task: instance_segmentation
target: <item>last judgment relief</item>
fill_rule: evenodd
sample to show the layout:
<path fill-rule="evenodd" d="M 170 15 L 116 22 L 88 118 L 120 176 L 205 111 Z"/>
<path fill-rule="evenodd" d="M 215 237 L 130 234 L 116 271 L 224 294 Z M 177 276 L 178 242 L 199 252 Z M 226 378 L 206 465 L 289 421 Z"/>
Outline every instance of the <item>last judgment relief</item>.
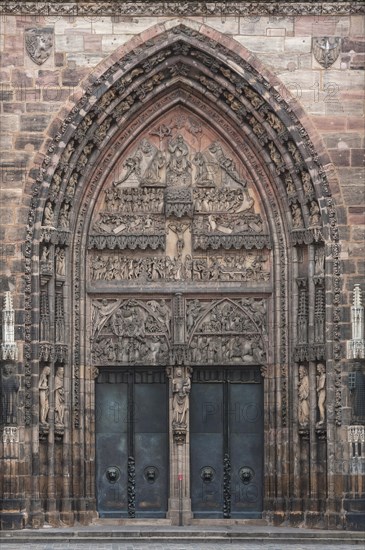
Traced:
<path fill-rule="evenodd" d="M 93 364 L 168 364 L 171 341 L 188 344 L 188 361 L 192 364 L 263 364 L 265 360 L 265 329 L 266 301 L 262 294 L 270 292 L 270 239 L 265 218 L 261 211 L 257 192 L 244 166 L 224 141 L 192 115 L 178 110 L 145 133 L 124 156 L 104 187 L 92 219 L 88 240 L 89 288 L 93 295 L 91 306 L 91 351 Z M 184 292 L 182 337 L 176 335 L 172 294 Z M 232 289 L 232 298 L 223 300 L 216 295 L 217 289 L 225 290 Z M 215 293 L 214 299 L 198 298 L 202 289 Z M 100 297 L 99 291 L 109 290 L 115 297 Z M 162 288 L 169 293 L 164 299 L 159 294 Z M 146 298 L 146 290 L 152 295 Z"/>

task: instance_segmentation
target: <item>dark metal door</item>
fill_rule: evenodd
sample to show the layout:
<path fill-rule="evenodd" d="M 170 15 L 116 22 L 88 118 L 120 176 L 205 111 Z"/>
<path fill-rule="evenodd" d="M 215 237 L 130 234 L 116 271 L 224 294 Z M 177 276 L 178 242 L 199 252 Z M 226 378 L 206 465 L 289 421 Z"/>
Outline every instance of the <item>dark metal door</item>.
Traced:
<path fill-rule="evenodd" d="M 168 452 L 167 387 L 163 369 L 148 370 L 139 368 L 132 370 L 114 368 L 101 371 L 96 384 L 96 480 L 97 505 L 100 517 L 165 517 L 167 509 L 168 481 Z"/>
<path fill-rule="evenodd" d="M 261 518 L 262 507 L 263 461 L 263 402 L 261 376 L 258 368 L 194 368 L 190 407 L 191 475 L 191 488 L 192 508 L 195 517 L 206 518 L 222 517 L 245 518 Z"/>

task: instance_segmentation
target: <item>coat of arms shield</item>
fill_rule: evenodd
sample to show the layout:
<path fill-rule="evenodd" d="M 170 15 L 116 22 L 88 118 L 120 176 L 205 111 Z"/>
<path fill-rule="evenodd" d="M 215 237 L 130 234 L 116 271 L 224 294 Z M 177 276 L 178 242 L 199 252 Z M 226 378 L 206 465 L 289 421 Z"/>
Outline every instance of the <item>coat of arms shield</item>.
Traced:
<path fill-rule="evenodd" d="M 25 29 L 25 47 L 28 54 L 33 61 L 39 65 L 43 64 L 50 56 L 53 43 L 53 29 L 48 27 L 46 28 L 40 28 L 42 29 L 35 28 Z"/>
<path fill-rule="evenodd" d="M 313 38 L 313 53 L 316 60 L 320 65 L 326 69 L 330 67 L 337 59 L 340 53 L 341 39 L 338 37 L 319 37 L 317 38 Z"/>

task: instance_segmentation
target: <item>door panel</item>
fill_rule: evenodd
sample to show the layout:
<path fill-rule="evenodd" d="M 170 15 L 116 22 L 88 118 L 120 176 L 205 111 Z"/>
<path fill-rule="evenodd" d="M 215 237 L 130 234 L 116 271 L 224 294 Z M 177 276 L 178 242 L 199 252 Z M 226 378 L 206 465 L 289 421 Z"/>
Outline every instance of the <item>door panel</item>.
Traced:
<path fill-rule="evenodd" d="M 194 517 L 221 517 L 252 518 L 261 517 L 262 505 L 262 494 L 263 428 L 262 387 L 260 376 L 247 376 L 248 381 L 253 379 L 256 383 L 243 383 L 241 374 L 243 366 L 235 369 L 222 369 L 217 374 L 215 383 L 211 382 L 211 376 L 200 376 L 197 371 L 209 371 L 209 369 L 194 369 L 190 408 L 191 452 L 191 494 Z M 229 466 L 229 472 L 224 470 L 224 457 Z M 202 382 L 206 378 L 209 382 Z"/>
<path fill-rule="evenodd" d="M 261 517 L 262 503 L 262 459 L 263 437 L 262 429 L 263 425 L 261 395 L 262 388 L 260 384 L 234 384 L 228 384 L 228 390 L 230 410 L 234 410 L 234 414 L 229 414 L 231 473 L 231 517 L 240 517 L 243 513 L 244 517 Z"/>
<path fill-rule="evenodd" d="M 136 517 L 165 517 L 167 509 L 168 481 L 168 452 L 166 388 L 165 384 L 135 384 L 135 428 L 134 439 L 136 470 Z"/>
<path fill-rule="evenodd" d="M 223 496 L 222 489 L 223 461 L 223 385 L 206 383 L 204 384 L 193 384 L 191 392 L 191 402 L 190 409 L 195 412 L 191 415 L 191 426 L 190 431 L 192 472 L 191 479 L 191 492 L 192 504 L 196 517 L 219 517 L 221 513 Z"/>
<path fill-rule="evenodd" d="M 118 369 L 101 372 L 96 385 L 96 483 L 98 511 L 101 517 L 165 517 L 167 509 L 168 481 L 168 440 L 167 399 L 166 385 L 164 373 L 154 369 L 154 375 L 150 377 L 150 371 Z M 127 382 L 121 383 L 120 378 Z M 149 383 L 142 382 L 149 379 Z M 130 471 L 128 475 L 128 462 Z"/>
<path fill-rule="evenodd" d="M 96 384 L 96 463 L 97 470 L 96 477 L 97 481 L 96 489 L 98 508 L 101 517 L 120 515 L 123 510 L 127 510 L 127 404 L 127 384 L 119 383 L 112 384 L 107 383 L 103 384 Z"/>

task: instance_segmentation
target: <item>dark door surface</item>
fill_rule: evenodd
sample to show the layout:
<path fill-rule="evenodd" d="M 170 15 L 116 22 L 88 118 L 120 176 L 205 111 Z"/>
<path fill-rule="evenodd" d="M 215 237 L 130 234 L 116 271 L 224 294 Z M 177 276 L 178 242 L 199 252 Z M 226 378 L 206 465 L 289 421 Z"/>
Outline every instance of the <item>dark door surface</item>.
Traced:
<path fill-rule="evenodd" d="M 168 480 L 168 453 L 167 390 L 164 371 L 160 369 L 147 370 L 139 369 L 130 370 L 115 368 L 101 371 L 96 384 L 96 482 L 97 504 L 100 517 L 164 517 L 167 510 Z"/>
<path fill-rule="evenodd" d="M 263 402 L 261 376 L 258 368 L 194 368 L 191 393 L 190 414 L 191 468 L 191 487 L 192 509 L 195 517 L 218 518 L 222 517 L 243 518 L 261 518 L 262 507 L 263 461 Z"/>

